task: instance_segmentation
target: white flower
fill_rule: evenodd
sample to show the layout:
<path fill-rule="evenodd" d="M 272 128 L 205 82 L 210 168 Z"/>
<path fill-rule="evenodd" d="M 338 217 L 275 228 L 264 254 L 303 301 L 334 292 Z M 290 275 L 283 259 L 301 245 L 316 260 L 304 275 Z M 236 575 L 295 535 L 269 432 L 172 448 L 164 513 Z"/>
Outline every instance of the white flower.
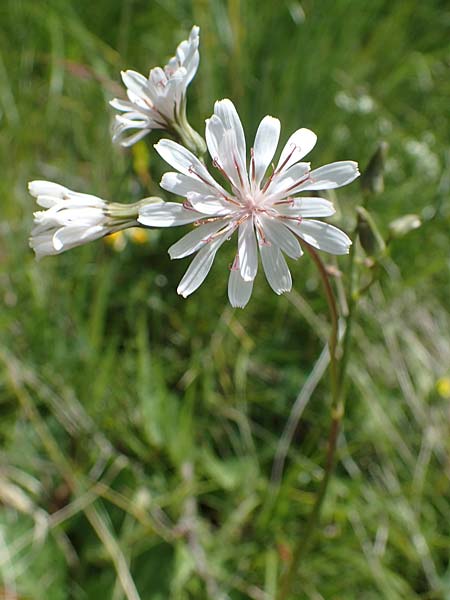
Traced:
<path fill-rule="evenodd" d="M 29 185 L 29 192 L 37 199 L 37 203 L 46 210 L 34 212 L 34 226 L 31 232 L 30 245 L 38 258 L 49 255 L 54 255 L 120 230 L 138 225 L 137 219 L 139 207 L 154 202 L 161 202 L 160 198 L 149 198 L 135 204 L 129 204 L 109 203 L 95 196 L 72 191 L 56 183 L 45 181 L 31 181 Z"/>
<path fill-rule="evenodd" d="M 238 233 L 238 249 L 229 276 L 228 293 L 231 304 L 236 307 L 244 307 L 249 300 L 258 267 L 258 248 L 266 278 L 277 295 L 289 291 L 292 285 L 291 275 L 283 253 L 296 260 L 303 254 L 298 237 L 315 248 L 337 255 L 347 253 L 351 242 L 347 235 L 332 225 L 310 218 L 331 216 L 336 211 L 327 199 L 316 197 L 296 197 L 301 192 L 337 188 L 352 182 L 359 175 L 357 163 L 352 161 L 335 162 L 311 171 L 309 163 L 299 162 L 316 144 L 316 135 L 308 129 L 299 129 L 290 137 L 281 153 L 277 166 L 265 177 L 278 145 L 280 130 L 280 121 L 268 115 L 261 121 L 250 156 L 249 173 L 246 162 L 246 142 L 241 122 L 234 106 L 229 99 L 216 102 L 213 116 L 206 123 L 206 140 L 213 163 L 227 181 L 231 191 L 227 190 L 214 180 L 206 168 L 189 150 L 171 140 L 161 140 L 155 147 L 162 158 L 178 171 L 166 173 L 162 178 L 161 187 L 186 199 L 184 204 L 168 202 L 141 208 L 138 221 L 146 226 L 163 227 L 193 223 L 197 226 L 169 249 L 170 258 L 181 258 L 197 252 L 178 288 L 178 293 L 186 297 L 199 287 L 209 272 L 217 250 L 237 229 Z"/>
<path fill-rule="evenodd" d="M 127 89 L 128 101 L 113 99 L 109 104 L 124 114 L 116 116 L 113 138 L 114 141 L 121 139 L 121 145 L 126 147 L 134 144 L 154 129 L 166 129 L 172 132 L 180 127 L 186 128 L 185 105 L 185 99 L 186 89 L 196 73 L 199 62 L 199 27 L 194 26 L 191 31 L 189 39 L 181 42 L 177 48 L 176 53 L 164 68 L 156 67 L 150 70 L 148 79 L 137 71 L 129 70 L 121 73 L 122 79 Z M 123 134 L 131 128 L 139 131 L 124 139 Z"/>

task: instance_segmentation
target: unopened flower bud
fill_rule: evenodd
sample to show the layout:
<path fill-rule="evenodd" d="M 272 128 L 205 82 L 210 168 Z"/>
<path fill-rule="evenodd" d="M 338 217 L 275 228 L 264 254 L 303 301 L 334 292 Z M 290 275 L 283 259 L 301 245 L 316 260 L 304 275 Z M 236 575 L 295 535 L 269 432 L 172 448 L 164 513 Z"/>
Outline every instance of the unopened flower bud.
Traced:
<path fill-rule="evenodd" d="M 422 223 L 418 215 L 414 214 L 407 214 L 392 221 L 389 225 L 389 231 L 391 238 L 396 239 L 403 237 L 410 232 L 420 227 Z"/>
<path fill-rule="evenodd" d="M 369 256 L 377 254 L 385 250 L 385 244 L 383 239 L 374 220 L 368 211 L 362 207 L 357 207 L 356 209 L 358 217 L 357 226 L 358 234 L 361 245 L 365 251 Z"/>
<path fill-rule="evenodd" d="M 372 156 L 365 170 L 362 172 L 360 181 L 362 189 L 365 194 L 376 194 L 381 193 L 384 189 L 384 169 L 385 159 L 388 147 L 387 142 L 381 142 L 375 152 Z"/>
<path fill-rule="evenodd" d="M 35 252 L 37 259 L 45 256 L 59 254 L 67 250 L 124 229 L 139 226 L 138 219 L 140 209 L 146 205 L 162 202 L 160 198 L 147 198 L 136 203 L 131 204 L 109 203 L 102 199 L 92 195 L 75 192 L 56 183 L 45 181 L 31 181 L 29 185 L 29 191 L 37 200 L 38 204 L 47 210 L 38 211 L 34 213 L 34 226 L 31 232 L 30 241 L 30 246 Z"/>

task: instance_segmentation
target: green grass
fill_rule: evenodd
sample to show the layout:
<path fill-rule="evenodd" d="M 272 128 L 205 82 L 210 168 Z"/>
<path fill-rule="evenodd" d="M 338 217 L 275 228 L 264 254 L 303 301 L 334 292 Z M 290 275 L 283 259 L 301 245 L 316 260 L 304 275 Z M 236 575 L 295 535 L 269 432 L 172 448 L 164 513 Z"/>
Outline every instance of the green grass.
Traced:
<path fill-rule="evenodd" d="M 245 312 L 228 307 L 225 284 L 233 250 L 224 248 L 205 284 L 186 301 L 175 292 L 188 261 L 170 261 L 166 251 L 181 231 L 150 232 L 147 245 L 128 244 L 121 253 L 102 241 L 37 263 L 26 245 L 35 205 L 26 188 L 27 181 L 41 177 L 112 200 L 133 201 L 159 192 L 158 181 L 165 167 L 150 146 L 159 138 L 155 132 L 140 150 L 124 151 L 111 145 L 108 100 L 120 92 L 119 70 L 128 67 L 144 72 L 167 59 L 195 22 L 201 27 L 201 64 L 188 96 L 190 120 L 201 131 L 216 99 L 229 96 L 236 103 L 250 140 L 265 113 L 281 118 L 283 140 L 300 125 L 312 128 L 320 138 L 311 158 L 313 165 L 349 158 L 365 167 L 381 139 L 389 143 L 384 189 L 367 204 L 384 236 L 391 220 L 405 213 L 419 213 L 424 226 L 390 245 L 377 282 L 359 304 L 349 370 L 348 409 L 339 446 L 339 459 L 315 545 L 304 560 L 291 600 L 450 600 L 450 562 L 449 399 L 436 382 L 450 376 L 449 255 L 450 203 L 448 2 L 324 0 L 274 2 L 201 0 L 141 1 L 3 0 L 0 7 L 0 143 L 2 216 L 0 246 L 0 293 L 4 306 L 0 314 L 0 597 L 36 600 L 95 599 L 272 599 L 279 575 L 311 509 L 322 473 L 329 416 L 329 384 L 324 376 L 307 405 L 289 450 L 281 484 L 269 482 L 277 446 L 296 398 L 325 345 L 329 324 L 320 282 L 307 257 L 293 264 L 294 292 L 277 298 L 260 275 Z M 357 182 L 337 194 L 338 213 L 335 223 L 352 232 L 361 191 Z M 358 246 L 358 262 L 363 282 L 370 276 Z M 347 258 L 338 262 L 346 285 Z"/>

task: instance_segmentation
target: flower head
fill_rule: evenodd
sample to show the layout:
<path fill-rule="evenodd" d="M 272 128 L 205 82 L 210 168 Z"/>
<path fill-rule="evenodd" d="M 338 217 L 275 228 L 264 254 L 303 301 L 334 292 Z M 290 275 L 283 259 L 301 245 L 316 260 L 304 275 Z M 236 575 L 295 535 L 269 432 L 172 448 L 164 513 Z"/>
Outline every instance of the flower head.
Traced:
<path fill-rule="evenodd" d="M 137 226 L 137 222 L 139 207 L 152 202 L 160 202 L 160 198 L 149 198 L 135 204 L 128 204 L 109 203 L 95 196 L 72 191 L 67 188 L 56 183 L 45 181 L 31 181 L 29 185 L 29 192 L 37 199 L 37 203 L 46 210 L 34 212 L 34 226 L 31 232 L 30 245 L 39 259 L 44 256 L 58 254 L 75 247 L 97 239 L 114 232 L 130 227 Z"/>
<path fill-rule="evenodd" d="M 258 267 L 258 250 L 268 283 L 277 294 L 289 291 L 293 283 L 284 255 L 297 259 L 303 254 L 299 239 L 320 250 L 339 255 L 347 253 L 351 242 L 347 235 L 338 228 L 313 218 L 331 216 L 335 211 L 331 202 L 323 198 L 312 196 L 297 197 L 298 193 L 337 188 L 349 183 L 359 176 L 357 163 L 352 161 L 335 162 L 311 171 L 309 163 L 299 162 L 316 144 L 316 135 L 308 129 L 300 129 L 291 135 L 282 151 L 276 167 L 267 174 L 277 148 L 280 132 L 280 121 L 268 115 L 260 123 L 250 155 L 249 168 L 247 168 L 246 143 L 242 124 L 231 100 L 216 101 L 214 113 L 206 123 L 206 140 L 213 163 L 228 184 L 226 189 L 213 178 L 203 164 L 189 150 L 171 140 L 161 140 L 155 147 L 162 158 L 178 171 L 166 173 L 162 178 L 161 188 L 186 198 L 184 204 L 167 202 L 141 208 L 138 221 L 146 226 L 163 227 L 194 223 L 196 227 L 169 249 L 170 258 L 181 258 L 197 252 L 178 288 L 178 293 L 186 297 L 197 289 L 207 276 L 219 247 L 237 231 L 238 235 L 238 249 L 229 275 L 228 292 L 231 305 L 243 308 L 249 300 Z"/>
<path fill-rule="evenodd" d="M 128 101 L 115 98 L 109 104 L 122 113 L 116 116 L 113 137 L 113 141 L 121 139 L 121 145 L 126 147 L 134 144 L 154 129 L 165 129 L 171 131 L 188 127 L 185 115 L 185 99 L 186 89 L 196 73 L 199 62 L 199 27 L 193 26 L 189 38 L 180 43 L 175 54 L 164 68 L 156 67 L 150 70 L 148 78 L 139 73 L 132 70 L 128 70 L 121 73 L 122 79 L 127 89 Z M 123 138 L 124 133 L 131 129 L 139 130 L 128 137 Z M 196 134 L 191 131 L 190 135 Z"/>

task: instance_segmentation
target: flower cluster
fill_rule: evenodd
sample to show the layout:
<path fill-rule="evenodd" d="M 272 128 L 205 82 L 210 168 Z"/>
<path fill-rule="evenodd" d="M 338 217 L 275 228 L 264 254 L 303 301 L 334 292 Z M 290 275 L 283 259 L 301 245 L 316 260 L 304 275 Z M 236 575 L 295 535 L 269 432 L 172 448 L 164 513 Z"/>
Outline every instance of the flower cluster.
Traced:
<path fill-rule="evenodd" d="M 148 204 L 161 202 L 160 198 L 149 198 L 134 204 L 109 203 L 95 196 L 76 192 L 56 183 L 45 181 L 31 181 L 29 185 L 29 191 L 37 200 L 38 205 L 47 210 L 34 212 L 34 226 L 31 232 L 30 245 L 39 259 L 44 256 L 60 254 L 65 251 L 86 243 L 127 228 L 138 226 L 139 210 Z"/>
<path fill-rule="evenodd" d="M 163 69 L 157 67 L 151 70 L 148 79 L 132 70 L 122 73 L 129 101 L 114 99 L 110 104 L 123 114 L 117 115 L 114 136 L 124 147 L 133 144 L 154 129 L 164 129 L 178 141 L 163 138 L 155 146 L 158 153 L 176 171 L 165 173 L 160 184 L 163 189 L 185 199 L 180 202 L 166 202 L 159 198 L 149 198 L 130 205 L 108 203 L 94 196 L 73 192 L 55 183 L 35 181 L 30 184 L 30 192 L 46 210 L 36 212 L 30 243 L 37 256 L 55 254 L 128 227 L 166 227 L 193 224 L 194 228 L 168 249 L 171 258 L 181 258 L 196 254 L 178 287 L 178 293 L 185 297 L 195 291 L 206 278 L 219 248 L 237 232 L 237 249 L 228 278 L 228 296 L 233 307 L 244 307 L 250 299 L 260 259 L 268 283 L 278 295 L 292 288 L 292 280 L 285 256 L 296 260 L 303 254 L 302 243 L 335 255 L 346 254 L 352 241 L 338 228 L 316 219 L 333 215 L 335 211 L 331 201 L 316 195 L 317 191 L 341 187 L 350 183 L 359 175 L 357 163 L 350 161 L 335 162 L 313 170 L 302 159 L 315 147 L 316 135 L 308 129 L 299 129 L 292 134 L 283 148 L 275 167 L 273 161 L 277 150 L 281 127 L 279 120 L 268 115 L 262 119 L 248 157 L 243 126 L 232 102 L 227 99 L 215 102 L 213 115 L 206 121 L 205 142 L 190 126 L 186 118 L 186 89 L 196 72 L 199 61 L 199 28 L 194 26 L 189 37 L 178 46 L 176 54 Z M 207 146 L 212 165 L 220 174 L 223 185 L 215 179 L 200 158 Z M 139 130 L 126 139 L 122 135 L 131 128 Z"/>
<path fill-rule="evenodd" d="M 156 67 L 151 69 L 148 78 L 133 70 L 128 70 L 121 73 L 122 79 L 127 89 L 128 101 L 115 98 L 110 102 L 111 106 L 122 113 L 116 116 L 113 134 L 113 141 L 120 140 L 121 145 L 125 147 L 133 145 L 154 129 L 161 129 L 171 131 L 180 135 L 185 143 L 194 150 L 204 151 L 204 147 L 201 139 L 189 125 L 186 118 L 186 91 L 196 72 L 199 64 L 199 27 L 193 26 L 189 38 L 180 43 L 175 54 L 164 68 Z M 128 137 L 124 137 L 125 132 L 129 130 L 139 130 Z"/>
<path fill-rule="evenodd" d="M 246 144 L 243 128 L 235 107 L 229 99 L 216 102 L 213 116 L 206 122 L 206 138 L 209 152 L 214 166 L 228 183 L 229 191 L 215 181 L 206 168 L 189 150 L 170 140 L 162 140 L 155 147 L 162 158 L 179 172 L 166 172 L 161 182 L 161 188 L 187 199 L 183 204 L 168 202 L 142 207 L 138 221 L 146 226 L 165 227 L 195 222 L 196 228 L 169 249 L 170 258 L 181 258 L 198 252 L 178 287 L 178 293 L 186 297 L 199 287 L 208 273 L 218 249 L 234 232 L 238 231 L 238 250 L 231 269 L 228 286 L 229 299 L 233 306 L 242 307 L 249 301 L 258 267 L 258 249 L 267 280 L 277 295 L 290 290 L 293 283 L 283 253 L 296 260 L 303 254 L 298 238 L 319 249 L 335 254 L 347 254 L 351 241 L 347 235 L 335 227 L 312 218 L 332 216 L 335 211 L 328 199 L 312 196 L 297 197 L 299 193 L 340 187 L 353 181 L 359 174 L 357 164 L 352 161 L 336 162 L 311 171 L 309 163 L 299 162 L 316 145 L 316 135 L 308 129 L 300 129 L 291 135 L 282 151 L 276 167 L 265 177 L 277 148 L 280 132 L 280 121 L 268 115 L 261 121 L 250 154 L 249 169 L 247 169 Z"/>

